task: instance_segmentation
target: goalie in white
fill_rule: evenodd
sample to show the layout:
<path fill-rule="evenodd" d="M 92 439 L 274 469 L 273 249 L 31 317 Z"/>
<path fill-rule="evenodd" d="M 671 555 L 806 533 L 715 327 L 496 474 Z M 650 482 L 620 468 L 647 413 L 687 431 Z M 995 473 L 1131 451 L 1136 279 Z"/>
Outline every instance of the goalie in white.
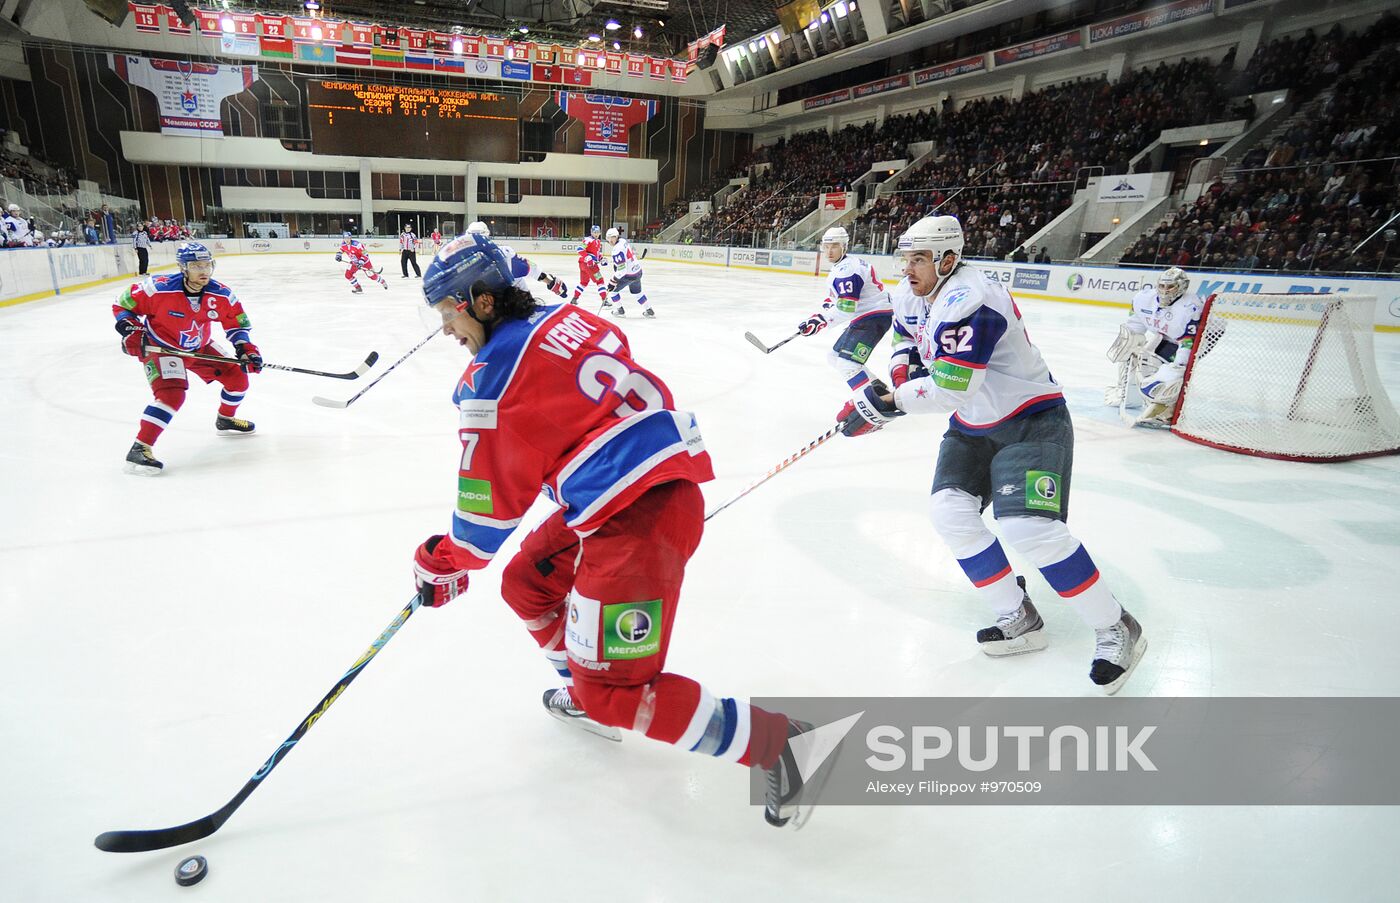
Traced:
<path fill-rule="evenodd" d="M 812 336 L 828 325 L 843 323 L 847 324 L 828 354 L 828 361 L 839 372 L 853 391 L 860 391 L 873 380 L 866 366 L 872 352 L 890 329 L 892 310 L 889 294 L 870 263 L 855 255 L 848 254 L 849 235 L 843 227 L 832 227 L 821 238 L 821 253 L 831 265 L 828 275 L 828 295 L 819 311 L 800 323 L 797 331 L 804 336 Z"/>
<path fill-rule="evenodd" d="M 1109 360 L 1118 364 L 1118 380 L 1105 391 L 1105 404 L 1125 409 L 1134 378 L 1146 407 L 1133 424 L 1163 428 L 1170 424 L 1182 386 L 1186 369 L 1198 337 L 1199 322 L 1205 302 L 1195 292 L 1189 292 L 1189 279 L 1181 268 L 1173 267 L 1162 273 L 1155 285 L 1142 289 L 1134 295 L 1128 320 L 1120 325 L 1119 336 L 1106 352 Z"/>

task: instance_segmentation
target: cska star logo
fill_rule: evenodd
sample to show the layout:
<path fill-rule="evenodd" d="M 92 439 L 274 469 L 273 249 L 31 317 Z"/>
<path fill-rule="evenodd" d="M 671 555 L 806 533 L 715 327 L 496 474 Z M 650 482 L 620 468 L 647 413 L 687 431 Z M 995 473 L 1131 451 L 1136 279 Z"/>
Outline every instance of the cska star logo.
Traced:
<path fill-rule="evenodd" d="M 459 393 L 462 387 L 474 393 L 476 391 L 475 382 L 475 375 L 481 370 L 485 368 L 486 364 L 473 360 L 467 367 L 459 385 Z"/>
<path fill-rule="evenodd" d="M 191 91 L 185 91 L 181 93 L 181 107 L 188 113 L 196 113 L 198 100 L 196 93 Z"/>
<path fill-rule="evenodd" d="M 181 348 L 191 350 L 197 349 L 203 345 L 201 331 L 197 324 L 180 333 L 180 340 Z"/>

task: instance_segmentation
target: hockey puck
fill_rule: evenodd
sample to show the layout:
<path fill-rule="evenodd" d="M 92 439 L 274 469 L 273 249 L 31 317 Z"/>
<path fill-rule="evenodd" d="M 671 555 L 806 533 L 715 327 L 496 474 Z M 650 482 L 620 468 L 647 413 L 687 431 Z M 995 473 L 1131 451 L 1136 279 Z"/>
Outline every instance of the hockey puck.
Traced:
<path fill-rule="evenodd" d="M 181 886 L 190 886 L 198 883 L 205 878 L 208 872 L 208 863 L 204 857 L 196 855 L 186 858 L 179 863 L 175 871 L 175 881 Z"/>

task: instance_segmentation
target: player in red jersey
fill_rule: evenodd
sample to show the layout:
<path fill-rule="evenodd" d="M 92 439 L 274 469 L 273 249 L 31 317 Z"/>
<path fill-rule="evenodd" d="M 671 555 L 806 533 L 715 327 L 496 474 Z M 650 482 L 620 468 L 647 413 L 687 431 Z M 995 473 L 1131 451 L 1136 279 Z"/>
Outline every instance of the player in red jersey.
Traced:
<path fill-rule="evenodd" d="M 336 262 L 348 262 L 344 276 L 350 282 L 352 294 L 363 292 L 356 274 L 363 269 L 369 279 L 380 284 L 382 288 L 388 290 L 388 284 L 373 267 L 367 251 L 364 246 L 347 232 L 335 257 Z"/>
<path fill-rule="evenodd" d="M 671 392 L 659 378 L 633 360 L 626 337 L 614 326 L 586 310 L 566 305 L 541 306 L 515 284 L 506 258 L 488 238 L 469 234 L 448 244 L 430 264 L 424 277 L 424 296 L 442 316 L 443 330 L 475 355 L 455 388 L 462 451 L 451 533 L 429 537 L 415 552 L 415 574 L 422 604 L 437 607 L 465 592 L 470 572 L 487 566 L 542 491 L 560 508 L 531 533 L 504 571 L 501 592 L 565 683 L 544 695 L 545 708 L 558 719 L 615 739 L 619 728 L 632 729 L 658 741 L 768 771 L 767 819 L 777 827 L 805 814 L 815 787 L 802 800 L 803 780 L 789 737 L 810 727 L 739 700 L 717 696 L 692 679 L 663 670 L 687 562 L 700 542 L 705 517 L 699 484 L 712 478 L 711 464 L 693 414 L 677 409 Z"/>
<path fill-rule="evenodd" d="M 599 226 L 593 225 L 589 236 L 583 243 L 580 249 L 578 258 L 580 278 L 576 286 L 570 304 L 577 304 L 583 292 L 585 285 L 592 284 L 596 287 L 600 301 L 605 304 L 607 297 L 600 268 L 603 255 L 600 239 L 601 230 Z"/>
<path fill-rule="evenodd" d="M 176 251 L 179 274 L 149 277 L 129 287 L 112 307 L 124 352 L 142 360 L 154 398 L 143 413 L 135 442 L 126 456 L 128 473 L 158 475 L 164 465 L 153 456 L 153 445 L 185 401 L 189 371 L 207 383 L 217 382 L 222 385 L 221 402 L 215 423 L 217 434 L 227 436 L 253 434 L 255 424 L 235 416 L 248 388 L 248 372 L 258 372 L 263 364 L 260 353 L 249 337 L 249 320 L 230 288 L 212 279 L 215 259 L 205 245 L 190 241 Z M 212 324 L 217 322 L 238 352 L 238 359 L 222 363 L 196 360 L 150 348 L 220 356 L 220 349 L 211 343 Z"/>

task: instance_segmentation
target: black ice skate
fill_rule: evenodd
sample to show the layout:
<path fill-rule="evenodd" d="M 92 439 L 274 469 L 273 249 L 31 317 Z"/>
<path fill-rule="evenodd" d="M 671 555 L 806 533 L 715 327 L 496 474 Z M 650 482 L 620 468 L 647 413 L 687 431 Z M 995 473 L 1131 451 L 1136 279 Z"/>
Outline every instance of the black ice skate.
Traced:
<path fill-rule="evenodd" d="M 653 318 L 656 316 L 654 308 L 649 307 L 644 310 L 643 315 L 644 318 Z"/>
<path fill-rule="evenodd" d="M 352 286 L 350 290 L 352 294 L 356 294 L 363 293 L 362 287 L 357 284 Z"/>
<path fill-rule="evenodd" d="M 1147 642 L 1140 624 L 1125 608 L 1119 621 L 1107 628 L 1096 631 L 1096 647 L 1090 673 L 1090 679 L 1108 695 L 1115 694 L 1130 676 L 1147 648 Z"/>
<path fill-rule="evenodd" d="M 125 473 L 149 476 L 155 476 L 161 474 L 164 465 L 154 457 L 152 447 L 138 440 L 134 442 L 126 457 Z"/>
<path fill-rule="evenodd" d="M 249 435 L 255 432 L 255 425 L 251 422 L 243 419 L 218 416 L 216 420 L 216 433 L 221 436 L 232 436 Z"/>
<path fill-rule="evenodd" d="M 1044 623 L 1025 589 L 1025 579 L 1017 576 L 1016 580 L 1023 593 L 1023 599 L 1019 608 L 1013 613 L 1000 616 L 994 626 L 977 631 L 977 641 L 982 651 L 989 656 L 1003 656 L 1020 654 L 1043 650 L 1048 645 L 1043 633 Z"/>
<path fill-rule="evenodd" d="M 604 725 L 592 719 L 573 702 L 569 687 L 562 687 L 557 689 L 546 691 L 543 696 L 543 704 L 549 714 L 561 721 L 614 742 L 621 742 L 621 732 L 616 728 Z"/>
<path fill-rule="evenodd" d="M 839 746 L 826 757 L 825 765 L 820 761 L 816 763 L 816 780 L 804 780 L 802 765 L 807 763 L 811 751 L 807 744 L 800 744 L 796 750 L 793 742 L 813 729 L 812 724 L 789 718 L 788 739 L 776 765 L 766 770 L 767 782 L 764 817 L 768 824 L 779 828 L 789 826 L 796 830 L 804 826 L 810 818 L 817 798 L 834 769 L 834 761 L 839 753 Z"/>
<path fill-rule="evenodd" d="M 616 317 L 626 317 L 625 306 L 620 302 L 612 307 L 612 314 Z"/>

